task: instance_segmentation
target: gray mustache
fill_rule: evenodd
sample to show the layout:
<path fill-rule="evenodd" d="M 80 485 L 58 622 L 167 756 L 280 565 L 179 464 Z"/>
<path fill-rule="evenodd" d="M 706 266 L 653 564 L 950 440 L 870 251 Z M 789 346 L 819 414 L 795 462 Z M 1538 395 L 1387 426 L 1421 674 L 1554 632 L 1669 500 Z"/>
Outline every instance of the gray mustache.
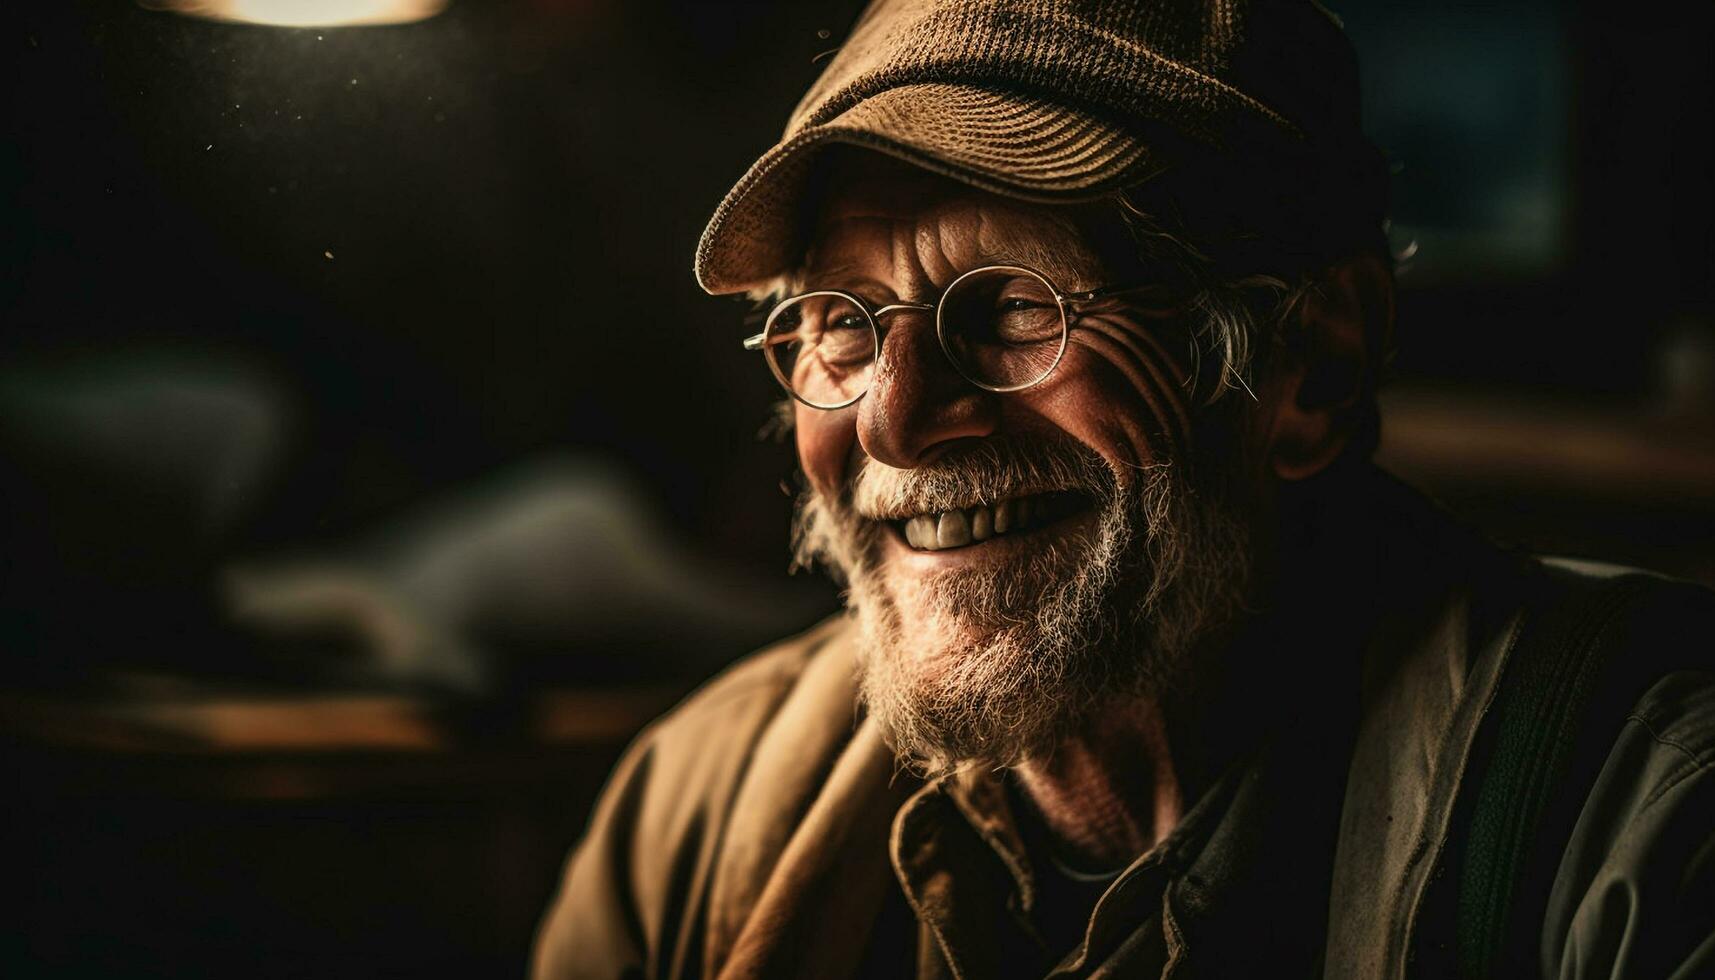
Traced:
<path fill-rule="evenodd" d="M 1072 440 L 996 438 L 959 449 L 919 468 L 899 469 L 865 459 L 851 480 L 851 503 L 856 513 L 871 520 L 897 520 L 926 512 L 952 510 L 992 504 L 1000 500 L 1040 493 L 1071 491 L 1090 495 L 1100 503 L 1114 497 L 1114 475 L 1098 453 Z"/>

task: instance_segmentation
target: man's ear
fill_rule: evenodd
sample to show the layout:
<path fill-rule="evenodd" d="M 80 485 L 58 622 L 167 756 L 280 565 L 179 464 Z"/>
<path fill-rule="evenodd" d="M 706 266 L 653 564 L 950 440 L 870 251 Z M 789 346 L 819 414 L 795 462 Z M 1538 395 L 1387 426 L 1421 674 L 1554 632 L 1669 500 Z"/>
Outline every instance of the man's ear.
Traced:
<path fill-rule="evenodd" d="M 1394 289 L 1391 271 L 1379 256 L 1359 255 L 1335 263 L 1312 285 L 1286 329 L 1286 339 L 1270 394 L 1273 402 L 1267 433 L 1269 464 L 1277 478 L 1290 481 L 1302 480 L 1319 473 L 1341 455 L 1361 423 L 1386 338 L 1391 335 L 1394 313 Z"/>

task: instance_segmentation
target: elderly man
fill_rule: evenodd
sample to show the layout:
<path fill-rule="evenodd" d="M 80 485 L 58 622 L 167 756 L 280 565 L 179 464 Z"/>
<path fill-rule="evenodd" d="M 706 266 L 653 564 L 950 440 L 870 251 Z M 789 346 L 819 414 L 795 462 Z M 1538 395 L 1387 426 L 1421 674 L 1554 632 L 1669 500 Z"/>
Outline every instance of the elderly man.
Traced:
<path fill-rule="evenodd" d="M 773 148 L 717 210 L 697 256 L 698 278 L 711 293 L 749 292 L 764 303 L 760 332 L 747 340 L 790 395 L 805 486 L 797 520 L 800 562 L 823 564 L 849 586 L 848 613 L 738 664 L 638 737 L 606 790 L 538 938 L 538 977 L 1515 976 L 1693 976 L 1715 971 L 1715 706 L 1705 593 L 1637 575 L 1601 577 L 1500 553 L 1373 468 L 1376 378 L 1392 339 L 1392 278 L 1382 234 L 1384 170 L 1358 129 L 1354 59 L 1335 22 L 1310 2 L 1114 3 L 882 0 L 864 15 Z"/>

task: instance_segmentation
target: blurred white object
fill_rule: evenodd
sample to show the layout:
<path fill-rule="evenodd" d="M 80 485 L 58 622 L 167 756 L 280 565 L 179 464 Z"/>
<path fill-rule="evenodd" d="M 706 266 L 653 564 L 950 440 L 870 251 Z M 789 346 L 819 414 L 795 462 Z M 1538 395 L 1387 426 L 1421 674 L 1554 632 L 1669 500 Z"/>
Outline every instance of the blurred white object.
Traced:
<path fill-rule="evenodd" d="M 356 651 L 355 663 L 388 681 L 424 683 L 478 694 L 494 680 L 495 659 L 506 638 L 528 638 L 530 648 L 579 657 L 632 656 L 645 649 L 657 669 L 701 668 L 710 651 L 733 653 L 805 624 L 820 610 L 802 594 L 776 583 L 757 582 L 713 566 L 675 540 L 618 467 L 595 459 L 558 457 L 538 462 L 381 532 L 335 560 L 260 563 L 230 570 L 227 593 L 234 615 L 244 626 L 281 636 L 337 636 Z"/>
<path fill-rule="evenodd" d="M 86 480 L 107 483 L 111 507 L 141 507 L 146 500 L 156 524 L 167 523 L 172 534 L 192 534 L 200 541 L 217 539 L 250 513 L 277 470 L 285 449 L 290 414 L 285 396 L 265 373 L 237 359 L 171 357 L 160 353 L 144 352 L 86 359 L 59 366 L 36 364 L 10 365 L 0 376 L 0 430 L 38 467 L 53 462 L 74 468 Z"/>

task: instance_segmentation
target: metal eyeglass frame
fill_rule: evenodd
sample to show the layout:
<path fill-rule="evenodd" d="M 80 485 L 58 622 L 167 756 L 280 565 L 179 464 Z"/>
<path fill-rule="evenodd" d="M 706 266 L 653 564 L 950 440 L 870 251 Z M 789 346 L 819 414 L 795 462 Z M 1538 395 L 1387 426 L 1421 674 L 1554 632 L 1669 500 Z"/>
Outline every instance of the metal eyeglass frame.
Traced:
<path fill-rule="evenodd" d="M 935 313 L 937 339 L 944 354 L 961 376 L 977 387 L 996 393 L 1008 393 L 1027 389 L 1041 383 L 1053 374 L 1064 357 L 1077 305 L 1125 292 L 1154 287 L 1160 283 L 1148 283 L 1104 286 L 1084 291 L 1063 293 L 1046 274 L 1028 266 L 1005 263 L 978 267 L 965 272 L 950 282 L 933 303 L 896 303 L 875 307 L 861 297 L 843 290 L 814 290 L 789 297 L 777 303 L 765 319 L 763 332 L 743 339 L 744 350 L 765 352 L 765 342 L 776 317 L 784 310 L 801 300 L 817 296 L 833 296 L 847 300 L 864 313 L 872 334 L 871 366 L 879 358 L 881 350 L 881 318 L 894 313 L 910 311 Z M 972 377 L 949 348 L 945 330 L 944 301 L 947 294 L 970 277 L 997 272 L 1023 273 L 1033 277 L 1046 286 L 1055 299 L 1061 321 L 1060 339 L 1053 361 L 1036 379 L 1016 385 L 997 386 Z M 793 399 L 809 407 L 826 411 L 838 410 L 854 404 L 870 390 L 874 377 L 855 395 L 842 403 L 827 405 L 811 402 L 798 393 L 782 374 L 774 358 L 765 356 L 770 371 Z"/>

